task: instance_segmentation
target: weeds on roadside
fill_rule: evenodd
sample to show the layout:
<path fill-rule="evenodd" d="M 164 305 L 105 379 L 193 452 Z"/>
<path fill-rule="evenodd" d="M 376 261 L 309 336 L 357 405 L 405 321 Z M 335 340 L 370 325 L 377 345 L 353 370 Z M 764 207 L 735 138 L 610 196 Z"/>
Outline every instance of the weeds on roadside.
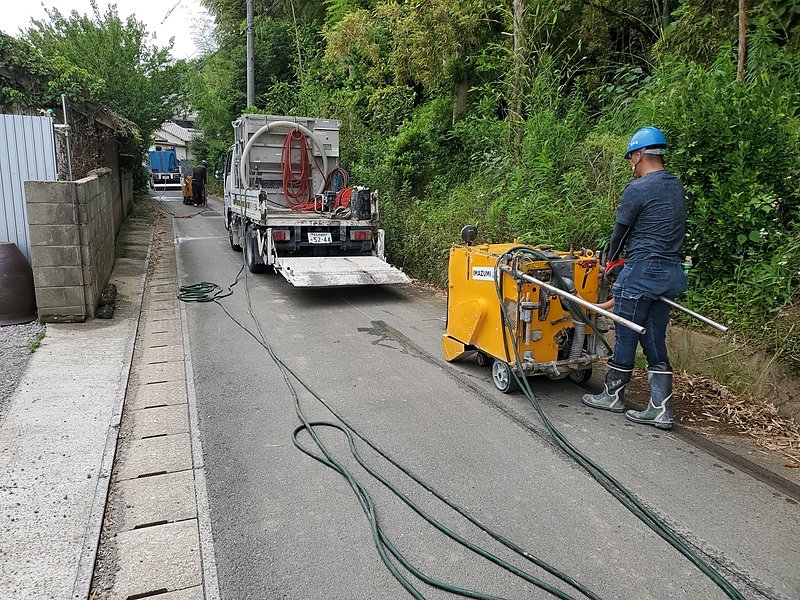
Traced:
<path fill-rule="evenodd" d="M 46 334 L 46 329 L 43 328 L 42 330 L 38 332 L 35 336 L 28 341 L 27 346 L 30 353 L 34 353 L 41 345 L 42 341 Z"/>

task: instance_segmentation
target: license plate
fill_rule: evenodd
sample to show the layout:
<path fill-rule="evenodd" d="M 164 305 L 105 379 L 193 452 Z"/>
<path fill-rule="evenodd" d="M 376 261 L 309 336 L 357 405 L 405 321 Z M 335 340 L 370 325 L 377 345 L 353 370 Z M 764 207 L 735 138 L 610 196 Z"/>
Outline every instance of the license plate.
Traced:
<path fill-rule="evenodd" d="M 308 233 L 308 243 L 317 244 L 328 244 L 332 243 L 331 233 L 327 232 L 319 233 L 321 232 L 312 232 Z"/>

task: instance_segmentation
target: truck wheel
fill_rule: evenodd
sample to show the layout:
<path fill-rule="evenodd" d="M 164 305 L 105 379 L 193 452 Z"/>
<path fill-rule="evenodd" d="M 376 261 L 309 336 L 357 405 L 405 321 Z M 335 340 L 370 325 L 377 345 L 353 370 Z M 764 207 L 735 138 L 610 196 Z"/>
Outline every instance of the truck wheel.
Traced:
<path fill-rule="evenodd" d="M 578 371 L 573 371 L 568 374 L 568 378 L 572 381 L 576 383 L 581 384 L 586 383 L 591 378 L 592 374 L 592 368 L 591 367 Z"/>
<path fill-rule="evenodd" d="M 254 236 L 255 232 L 251 224 L 246 227 L 245 242 L 245 252 L 248 269 L 253 273 L 264 273 L 267 269 L 267 265 L 260 261 L 258 255 L 257 240 Z"/>
<path fill-rule="evenodd" d="M 513 374 L 509 364 L 501 360 L 495 359 L 492 365 L 492 378 L 497 389 L 504 393 L 509 393 L 520 388 Z"/>
<path fill-rule="evenodd" d="M 229 237 L 230 245 L 233 250 L 237 252 L 242 252 L 242 246 L 240 245 L 238 236 L 234 236 L 234 229 L 238 230 L 238 226 L 233 218 L 228 224 Z"/>

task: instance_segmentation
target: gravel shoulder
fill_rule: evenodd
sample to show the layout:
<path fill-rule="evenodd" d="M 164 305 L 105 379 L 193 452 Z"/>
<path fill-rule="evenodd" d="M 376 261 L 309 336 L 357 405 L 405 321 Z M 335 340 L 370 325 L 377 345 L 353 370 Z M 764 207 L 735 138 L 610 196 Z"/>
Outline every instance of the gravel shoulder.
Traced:
<path fill-rule="evenodd" d="M 0 364 L 2 368 L 0 372 L 0 424 L 4 421 L 15 389 L 21 378 L 32 354 L 29 345 L 36 340 L 37 336 L 45 331 L 45 325 L 35 321 L 27 324 L 0 327 Z"/>

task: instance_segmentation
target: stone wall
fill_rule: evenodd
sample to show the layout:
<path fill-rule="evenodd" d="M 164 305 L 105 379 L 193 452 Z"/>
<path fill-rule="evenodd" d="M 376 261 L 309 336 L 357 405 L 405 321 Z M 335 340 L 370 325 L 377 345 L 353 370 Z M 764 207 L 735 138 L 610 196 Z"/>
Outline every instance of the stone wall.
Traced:
<path fill-rule="evenodd" d="M 98 169 L 85 178 L 75 182 L 25 182 L 25 187 L 31 242 L 31 255 L 39 320 L 43 322 L 70 322 L 81 321 L 95 316 L 100 294 L 110 278 L 115 256 L 114 209 L 114 184 L 110 169 Z"/>

